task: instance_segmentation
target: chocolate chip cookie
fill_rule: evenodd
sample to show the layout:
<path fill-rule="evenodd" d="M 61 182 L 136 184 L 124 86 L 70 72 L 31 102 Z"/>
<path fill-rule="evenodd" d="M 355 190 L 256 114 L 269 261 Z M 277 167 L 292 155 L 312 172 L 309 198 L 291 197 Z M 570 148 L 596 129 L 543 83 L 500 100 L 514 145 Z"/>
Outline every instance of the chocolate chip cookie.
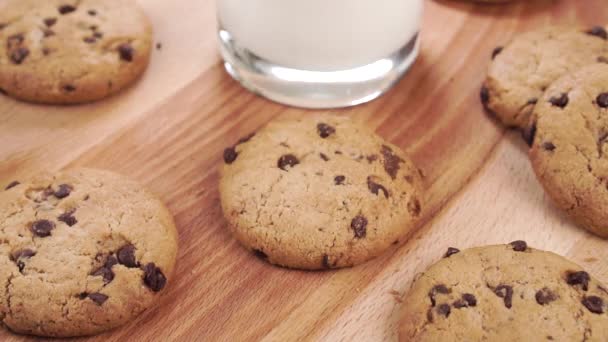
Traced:
<path fill-rule="evenodd" d="M 534 107 L 550 84 L 564 74 L 578 70 L 582 67 L 603 61 L 608 63 L 608 35 L 603 27 L 599 26 L 588 30 L 579 30 L 562 27 L 550 27 L 522 34 L 517 37 L 504 47 L 497 47 L 492 53 L 492 58 L 487 77 L 481 91 L 481 99 L 486 109 L 500 119 L 505 125 L 522 128 L 526 126 Z"/>
<path fill-rule="evenodd" d="M 489 246 L 470 249 L 460 252 L 447 253 L 443 259 L 432 266 L 416 280 L 404 299 L 399 331 L 400 341 L 608 341 L 608 289 L 579 266 L 556 254 L 531 248 L 523 241 L 516 241 L 508 245 Z"/>
<path fill-rule="evenodd" d="M 248 136 L 225 150 L 220 189 L 222 208 L 234 236 L 245 246 L 271 263 L 287 267 L 313 270 L 353 266 L 377 256 L 394 243 L 407 236 L 423 210 L 423 198 L 420 172 L 399 148 L 386 142 L 364 127 L 346 118 L 327 115 L 319 115 L 298 119 L 285 119 L 272 122 L 253 136 Z"/>
<path fill-rule="evenodd" d="M 535 109 L 531 131 L 535 132 L 535 136 L 531 138 L 532 146 L 530 153 L 532 164 L 539 180 L 555 203 L 569 214 L 581 225 L 597 235 L 608 238 L 608 65 L 603 63 L 586 67 L 575 73 L 565 76 L 554 83 L 540 100 Z"/>
<path fill-rule="evenodd" d="M 0 193 L 0 313 L 0 322 L 11 330 L 20 333 L 44 336 L 64 337 L 96 334 L 126 323 L 154 304 L 170 279 L 174 268 L 177 246 L 177 234 L 171 215 L 158 199 L 135 183 L 115 174 L 91 169 L 75 169 L 52 175 L 45 174 L 28 181 L 20 179 L 7 185 Z"/>
<path fill-rule="evenodd" d="M 152 42 L 152 30 L 149 21 L 135 1 L 109 0 L 7 0 L 0 2 L 0 91 L 21 100 L 54 104 L 72 104 L 99 100 L 119 91 L 135 81 L 145 70 L 149 62 Z"/>

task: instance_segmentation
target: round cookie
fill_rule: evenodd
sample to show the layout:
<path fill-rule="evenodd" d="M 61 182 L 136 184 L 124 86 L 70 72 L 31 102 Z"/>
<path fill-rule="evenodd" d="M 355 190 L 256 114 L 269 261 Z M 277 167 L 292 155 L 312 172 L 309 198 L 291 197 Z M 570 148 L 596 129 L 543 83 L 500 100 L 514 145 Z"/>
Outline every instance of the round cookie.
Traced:
<path fill-rule="evenodd" d="M 522 128 L 526 126 L 535 105 L 550 84 L 563 75 L 577 70 L 582 67 L 602 61 L 608 63 L 608 35 L 605 29 L 601 27 L 597 27 L 585 32 L 565 27 L 549 27 L 519 35 L 505 47 L 499 47 L 495 49 L 492 55 L 493 60 L 489 67 L 488 75 L 481 91 L 481 99 L 487 110 L 501 120 L 505 125 Z"/>
<path fill-rule="evenodd" d="M 379 255 L 391 245 L 406 237 L 421 214 L 423 198 L 419 171 L 399 148 L 384 141 L 371 131 L 347 118 L 327 115 L 313 115 L 300 119 L 287 119 L 273 121 L 253 136 L 242 139 L 238 144 L 225 150 L 220 189 L 222 208 L 233 234 L 243 245 L 271 263 L 283 266 L 310 270 L 354 266 Z"/>
<path fill-rule="evenodd" d="M 402 315 L 399 325 L 399 336 L 401 341 L 596 341 L 608 341 L 608 289 L 579 266 L 556 254 L 528 248 L 524 241 L 516 241 L 509 245 L 488 246 L 470 249 L 460 252 L 452 247 L 443 259 L 432 266 L 416 279 L 403 301 Z"/>
<path fill-rule="evenodd" d="M 174 268 L 177 246 L 177 234 L 171 215 L 158 199 L 135 183 L 113 173 L 89 169 L 74 169 L 53 175 L 43 174 L 23 183 L 13 182 L 0 192 L 0 289 L 0 322 L 14 332 L 43 336 L 64 337 L 96 334 L 126 323 L 154 304 L 170 279 Z"/>
<path fill-rule="evenodd" d="M 573 74 L 565 76 L 551 86 L 536 107 L 531 131 L 536 131 L 530 152 L 532 164 L 539 180 L 555 203 L 569 214 L 580 224 L 597 235 L 608 238 L 608 64 L 601 63 L 586 67 Z"/>
<path fill-rule="evenodd" d="M 123 89 L 135 81 L 145 70 L 149 62 L 152 45 L 152 28 L 147 18 L 135 1 L 111 0 L 7 0 L 0 3 L 0 91 L 18 99 L 34 102 L 54 104 L 69 104 L 82 103 L 102 99 Z"/>

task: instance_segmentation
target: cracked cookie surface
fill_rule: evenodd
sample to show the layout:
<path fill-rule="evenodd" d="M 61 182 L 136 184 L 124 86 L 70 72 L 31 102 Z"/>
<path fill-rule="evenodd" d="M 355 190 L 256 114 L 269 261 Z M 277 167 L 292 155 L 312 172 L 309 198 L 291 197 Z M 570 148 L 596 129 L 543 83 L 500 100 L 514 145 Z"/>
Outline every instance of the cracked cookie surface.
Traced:
<path fill-rule="evenodd" d="M 417 278 L 404 299 L 399 331 L 401 341 L 603 341 L 608 340 L 608 289 L 577 265 L 556 254 L 531 248 L 523 241 L 517 241 L 507 245 L 479 247 L 457 252 L 452 251 Z"/>
<path fill-rule="evenodd" d="M 300 269 L 320 269 L 353 266 L 377 256 L 398 240 L 406 237 L 421 214 L 423 198 L 420 172 L 399 148 L 386 142 L 369 130 L 347 118 L 327 115 L 312 115 L 302 119 L 280 119 L 270 123 L 254 135 L 245 138 L 225 150 L 220 190 L 223 212 L 235 237 L 256 254 L 274 264 Z"/>
<path fill-rule="evenodd" d="M 119 91 L 135 81 L 145 70 L 149 62 L 152 43 L 152 28 L 146 16 L 134 1 L 110 0 L 7 0 L 0 3 L 0 91 L 21 100 L 54 104 L 70 104 L 87 102 L 102 99 Z"/>
<path fill-rule="evenodd" d="M 0 323 L 18 333 L 58 337 L 92 335 L 119 326 L 134 318 L 157 301 L 159 295 L 172 275 L 177 251 L 177 233 L 171 215 L 159 200 L 136 183 L 110 172 L 88 169 L 73 169 L 53 175 L 43 173 L 29 181 L 20 179 L 0 191 Z"/>
<path fill-rule="evenodd" d="M 532 164 L 539 180 L 555 203 L 569 214 L 580 224 L 597 235 L 608 238 L 608 64 L 597 64 L 582 69 L 555 82 L 547 91 L 535 110 L 532 125 L 535 134 L 530 152 Z"/>
<path fill-rule="evenodd" d="M 495 115 L 507 126 L 524 128 L 527 124 L 535 105 L 542 96 L 546 88 L 554 81 L 565 74 L 576 71 L 582 67 L 602 61 L 608 64 L 608 43 L 606 30 L 600 26 L 587 30 L 580 30 L 564 27 L 551 27 L 521 34 L 504 47 L 497 47 L 492 54 L 492 61 L 489 67 L 488 74 L 481 91 L 481 99 L 488 111 Z"/>

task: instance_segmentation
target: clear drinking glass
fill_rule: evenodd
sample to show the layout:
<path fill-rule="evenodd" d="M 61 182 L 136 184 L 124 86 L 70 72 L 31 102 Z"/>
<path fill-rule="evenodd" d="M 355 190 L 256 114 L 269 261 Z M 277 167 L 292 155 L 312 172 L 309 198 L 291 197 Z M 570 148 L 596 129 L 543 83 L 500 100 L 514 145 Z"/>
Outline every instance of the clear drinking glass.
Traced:
<path fill-rule="evenodd" d="M 219 25 L 219 42 L 226 69 L 233 77 L 250 90 L 277 102 L 300 107 L 315 108 L 327 108 L 352 106 L 373 100 L 385 92 L 400 79 L 417 57 L 419 44 L 418 35 L 422 16 L 423 0 L 217 0 Z"/>

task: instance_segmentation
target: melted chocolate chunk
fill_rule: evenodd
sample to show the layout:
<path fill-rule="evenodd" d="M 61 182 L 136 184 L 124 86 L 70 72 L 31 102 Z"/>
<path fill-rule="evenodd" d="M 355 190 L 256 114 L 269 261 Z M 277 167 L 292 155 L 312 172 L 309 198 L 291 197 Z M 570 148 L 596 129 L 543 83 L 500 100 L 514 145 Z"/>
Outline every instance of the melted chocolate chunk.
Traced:
<path fill-rule="evenodd" d="M 51 235 L 51 231 L 55 228 L 55 224 L 53 222 L 46 220 L 39 220 L 32 223 L 32 224 L 30 228 L 32 232 L 35 236 L 42 237 L 47 237 Z"/>
<path fill-rule="evenodd" d="M 596 102 L 599 107 L 604 108 L 608 108 L 608 93 L 603 93 L 599 95 L 598 95 L 596 99 Z"/>
<path fill-rule="evenodd" d="M 257 249 L 253 249 L 253 252 L 255 256 L 261 259 L 266 260 L 268 257 L 266 253 L 265 253 L 261 250 Z"/>
<path fill-rule="evenodd" d="M 339 175 L 335 177 L 334 180 L 335 185 L 343 185 L 345 181 L 346 177 L 342 175 Z"/>
<path fill-rule="evenodd" d="M 117 259 L 119 263 L 129 268 L 135 268 L 139 266 L 139 265 L 136 260 L 135 253 L 135 246 L 134 246 L 130 244 L 125 246 L 124 246 L 117 251 Z"/>
<path fill-rule="evenodd" d="M 360 215 L 359 215 L 352 219 L 351 224 L 351 228 L 354 232 L 355 239 L 356 238 L 365 238 L 368 221 L 364 216 Z"/>
<path fill-rule="evenodd" d="M 133 47 L 128 43 L 124 43 L 118 46 L 118 50 L 121 60 L 127 61 L 128 62 L 132 62 L 134 57 L 135 51 Z"/>
<path fill-rule="evenodd" d="M 71 5 L 61 5 L 58 9 L 59 13 L 62 15 L 68 14 L 73 12 L 76 11 L 76 7 Z"/>
<path fill-rule="evenodd" d="M 597 314 L 603 314 L 604 312 L 604 302 L 602 298 L 595 296 L 589 296 L 583 298 L 582 303 L 590 312 Z"/>
<path fill-rule="evenodd" d="M 11 53 L 10 54 L 10 58 L 13 63 L 18 65 L 23 63 L 24 60 L 29 56 L 30 52 L 27 48 L 24 47 L 20 47 L 16 49 Z"/>
<path fill-rule="evenodd" d="M 102 276 L 103 278 L 104 283 L 107 284 L 111 282 L 114 279 L 115 275 L 113 271 L 112 272 L 111 267 L 108 267 L 104 266 L 91 273 L 92 276 Z"/>
<path fill-rule="evenodd" d="M 166 284 L 166 278 L 160 269 L 153 263 L 148 263 L 144 268 L 144 284 L 148 287 L 154 292 L 158 292 L 164 288 Z"/>
<path fill-rule="evenodd" d="M 292 154 L 288 154 L 280 157 L 277 163 L 277 166 L 281 169 L 287 172 L 289 168 L 292 168 L 300 163 L 297 157 Z"/>
<path fill-rule="evenodd" d="M 521 252 L 522 252 L 526 251 L 528 247 L 526 242 L 521 240 L 517 240 L 510 243 L 514 251 Z"/>
<path fill-rule="evenodd" d="M 445 285 L 443 284 L 439 284 L 435 286 L 430 290 L 428 295 L 431 301 L 431 304 L 433 307 L 436 306 L 436 295 L 439 294 L 447 294 L 451 293 L 451 290 Z"/>
<path fill-rule="evenodd" d="M 460 252 L 460 250 L 456 248 L 450 247 L 449 247 L 444 255 L 444 258 L 449 258 L 451 256 Z"/>
<path fill-rule="evenodd" d="M 547 142 L 543 143 L 543 149 L 547 151 L 553 151 L 557 148 L 556 147 L 552 142 Z"/>
<path fill-rule="evenodd" d="M 383 145 L 381 149 L 381 153 L 383 157 L 383 162 L 384 168 L 387 173 L 395 181 L 397 174 L 400 169 L 400 164 L 405 162 L 403 159 L 396 155 L 393 151 L 389 146 Z"/>
<path fill-rule="evenodd" d="M 73 215 L 75 211 L 74 209 L 72 210 L 66 211 L 66 212 L 62 214 L 58 217 L 58 221 L 63 222 L 66 224 L 71 227 L 78 223 L 77 219 L 73 216 Z"/>
<path fill-rule="evenodd" d="M 56 24 L 57 20 L 56 18 L 46 18 L 45 20 L 44 18 L 44 23 L 47 27 L 51 27 Z"/>
<path fill-rule="evenodd" d="M 588 291 L 589 288 L 590 276 L 587 272 L 583 271 L 578 271 L 580 272 L 569 272 L 567 275 L 567 283 L 572 286 L 575 286 L 580 285 L 581 287 L 584 291 Z"/>
<path fill-rule="evenodd" d="M 8 190 L 21 184 L 19 183 L 21 182 L 15 181 L 14 181 L 10 183 L 5 187 L 5 190 Z"/>
<path fill-rule="evenodd" d="M 374 181 L 372 176 L 368 176 L 367 180 L 368 188 L 370 192 L 376 195 L 379 195 L 380 190 L 388 200 L 389 197 L 389 193 L 387 189 L 382 185 Z"/>
<path fill-rule="evenodd" d="M 513 289 L 511 286 L 507 285 L 499 285 L 494 291 L 497 296 L 504 299 L 504 306 L 510 309 L 512 307 Z"/>
<path fill-rule="evenodd" d="M 317 126 L 318 133 L 320 137 L 324 139 L 327 138 L 332 135 L 336 132 L 335 128 L 331 126 L 324 123 L 319 123 Z"/>
<path fill-rule="evenodd" d="M 500 46 L 499 46 L 495 48 L 492 53 L 492 60 L 503 51 L 504 47 Z"/>
<path fill-rule="evenodd" d="M 559 96 L 555 96 L 550 98 L 549 102 L 554 106 L 561 108 L 565 108 L 568 104 L 569 102 L 569 98 L 567 93 L 563 93 Z"/>
<path fill-rule="evenodd" d="M 596 36 L 605 40 L 607 40 L 608 38 L 608 33 L 604 27 L 598 26 L 596 26 L 586 32 L 591 35 Z"/>
<path fill-rule="evenodd" d="M 65 198 L 69 196 L 73 189 L 74 188 L 70 185 L 66 184 L 62 184 L 58 186 L 58 191 L 57 189 L 54 193 L 54 196 L 60 199 L 61 199 Z"/>
<path fill-rule="evenodd" d="M 109 297 L 106 295 L 99 293 L 90 293 L 92 294 L 88 294 L 88 298 L 90 299 L 98 305 L 101 306 Z"/>
<path fill-rule="evenodd" d="M 224 162 L 227 164 L 231 164 L 237 159 L 238 155 L 234 147 L 230 147 L 225 149 L 223 154 Z"/>
<path fill-rule="evenodd" d="M 557 300 L 557 296 L 554 292 L 549 289 L 545 287 L 537 292 L 535 296 L 537 303 L 541 305 L 545 305 Z"/>
<path fill-rule="evenodd" d="M 447 317 L 445 318 L 449 317 L 450 313 L 451 313 L 451 309 L 450 305 L 446 304 L 440 304 L 437 309 L 437 313 L 441 315 Z"/>

